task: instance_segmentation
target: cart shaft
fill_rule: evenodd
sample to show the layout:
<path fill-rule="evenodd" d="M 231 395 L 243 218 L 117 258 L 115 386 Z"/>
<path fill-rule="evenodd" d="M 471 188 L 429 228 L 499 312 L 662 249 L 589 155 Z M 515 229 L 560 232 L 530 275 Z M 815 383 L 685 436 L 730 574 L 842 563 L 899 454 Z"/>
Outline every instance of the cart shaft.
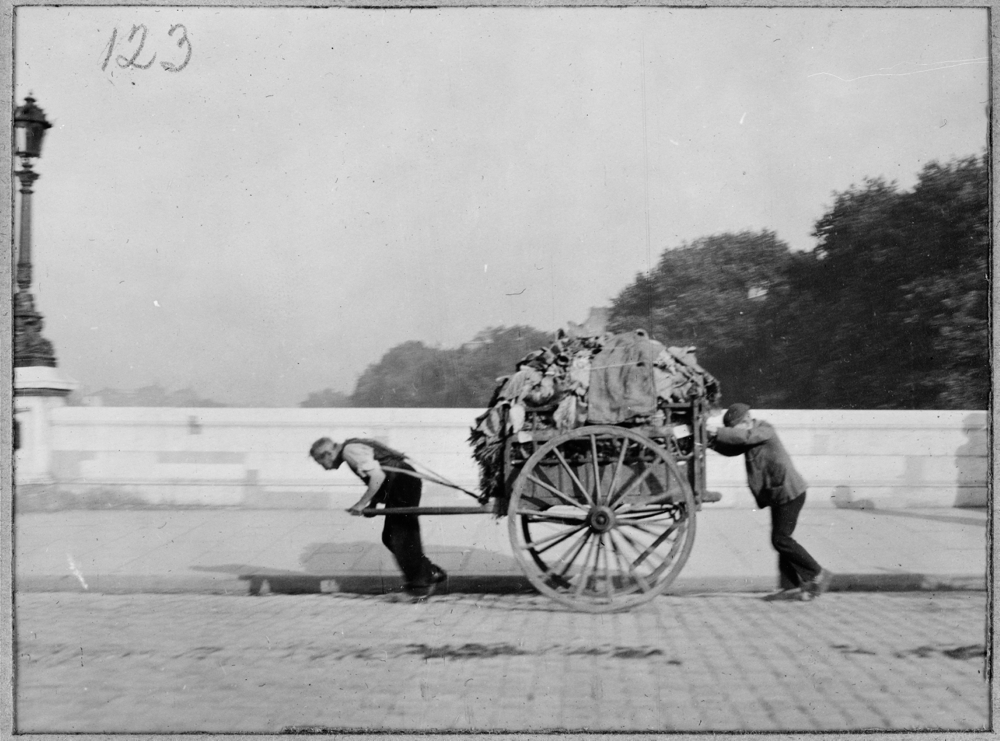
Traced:
<path fill-rule="evenodd" d="M 492 501 L 486 505 L 481 506 L 427 507 L 368 508 L 362 510 L 362 514 L 372 516 L 401 515 L 456 515 L 479 514 L 496 514 L 496 504 Z"/>

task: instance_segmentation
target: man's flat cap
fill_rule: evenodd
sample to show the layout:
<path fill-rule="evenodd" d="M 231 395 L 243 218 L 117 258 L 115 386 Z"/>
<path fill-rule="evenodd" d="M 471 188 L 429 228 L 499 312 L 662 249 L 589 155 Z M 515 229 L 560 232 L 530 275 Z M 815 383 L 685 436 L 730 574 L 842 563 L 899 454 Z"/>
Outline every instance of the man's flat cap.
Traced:
<path fill-rule="evenodd" d="M 723 424 L 727 427 L 732 427 L 741 422 L 750 413 L 750 407 L 743 403 L 737 403 L 730 406 L 723 417 Z"/>

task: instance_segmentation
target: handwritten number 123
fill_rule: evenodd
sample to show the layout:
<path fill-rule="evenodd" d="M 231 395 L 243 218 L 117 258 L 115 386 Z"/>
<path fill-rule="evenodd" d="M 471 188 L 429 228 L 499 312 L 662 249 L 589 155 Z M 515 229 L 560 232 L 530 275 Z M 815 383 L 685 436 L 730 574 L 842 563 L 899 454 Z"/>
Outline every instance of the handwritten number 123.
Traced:
<path fill-rule="evenodd" d="M 122 68 L 135 67 L 139 69 L 148 69 L 156 59 L 155 51 L 147 63 L 140 63 L 138 59 L 146 42 L 148 30 L 144 24 L 133 25 L 127 39 L 128 44 L 134 41 L 137 35 L 141 34 L 134 52 L 130 57 L 123 55 L 118 55 L 116 59 L 117 65 Z M 182 24 L 175 24 L 169 30 L 168 34 L 172 39 L 179 30 L 176 40 L 176 47 L 181 48 L 186 48 L 186 53 L 182 62 L 178 65 L 171 62 L 160 62 L 161 67 L 168 72 L 178 72 L 184 69 L 190 61 L 192 54 L 192 48 L 190 40 L 187 35 L 187 28 Z M 113 54 L 117 39 L 117 28 L 115 28 L 107 45 L 101 69 L 106 70 Z"/>

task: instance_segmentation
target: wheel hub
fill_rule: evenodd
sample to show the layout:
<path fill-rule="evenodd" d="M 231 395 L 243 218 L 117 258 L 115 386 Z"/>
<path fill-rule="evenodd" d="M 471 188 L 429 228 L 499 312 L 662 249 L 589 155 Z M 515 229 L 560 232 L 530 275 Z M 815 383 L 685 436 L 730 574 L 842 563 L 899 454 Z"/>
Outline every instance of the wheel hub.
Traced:
<path fill-rule="evenodd" d="M 604 506 L 597 506 L 590 511 L 589 518 L 589 524 L 592 529 L 597 532 L 602 533 L 609 531 L 615 526 L 616 520 L 614 512 L 611 508 Z"/>

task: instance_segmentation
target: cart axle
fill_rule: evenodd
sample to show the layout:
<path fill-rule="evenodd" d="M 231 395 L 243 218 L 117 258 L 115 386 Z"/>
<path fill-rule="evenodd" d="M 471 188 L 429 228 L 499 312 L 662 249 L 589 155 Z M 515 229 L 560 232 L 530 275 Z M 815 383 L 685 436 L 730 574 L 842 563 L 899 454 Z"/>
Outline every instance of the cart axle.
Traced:
<path fill-rule="evenodd" d="M 616 521 L 615 513 L 611 508 L 604 506 L 597 506 L 592 509 L 589 515 L 588 520 L 590 527 L 595 531 L 599 533 L 603 533 L 607 532 L 615 527 Z"/>

